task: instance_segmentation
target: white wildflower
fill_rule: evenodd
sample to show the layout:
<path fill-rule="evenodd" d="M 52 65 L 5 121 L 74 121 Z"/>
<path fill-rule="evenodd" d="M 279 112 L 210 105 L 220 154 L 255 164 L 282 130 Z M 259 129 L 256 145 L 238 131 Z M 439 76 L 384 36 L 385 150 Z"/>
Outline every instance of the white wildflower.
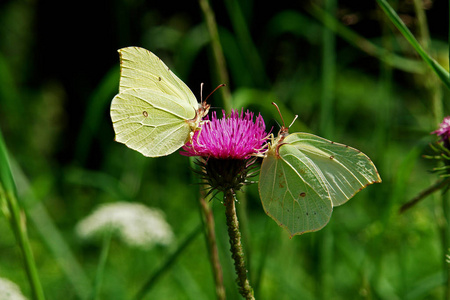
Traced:
<path fill-rule="evenodd" d="M 5 300 L 26 300 L 27 298 L 22 294 L 18 285 L 17 285 L 13 282 L 9 280 L 4 278 L 0 278 L 0 299 Z"/>
<path fill-rule="evenodd" d="M 76 232 L 81 239 L 89 239 L 102 237 L 107 230 L 112 230 L 114 234 L 126 244 L 146 249 L 149 249 L 156 244 L 167 245 L 173 240 L 173 233 L 169 224 L 165 220 L 164 215 L 159 209 L 151 208 L 139 203 L 119 202 L 101 205 L 91 214 L 76 224 Z"/>

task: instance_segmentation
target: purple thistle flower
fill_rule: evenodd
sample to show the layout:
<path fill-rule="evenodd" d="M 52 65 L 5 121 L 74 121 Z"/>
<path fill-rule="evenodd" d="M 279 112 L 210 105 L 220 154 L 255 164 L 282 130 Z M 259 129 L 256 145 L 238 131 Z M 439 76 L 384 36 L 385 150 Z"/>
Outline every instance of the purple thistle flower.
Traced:
<path fill-rule="evenodd" d="M 216 112 L 212 112 L 212 118 L 209 122 L 207 116 L 206 121 L 201 127 L 201 130 L 196 131 L 191 141 L 184 145 L 181 154 L 187 156 L 195 156 L 210 157 L 218 159 L 248 159 L 252 156 L 259 156 L 265 152 L 264 144 L 267 137 L 264 120 L 260 114 L 256 117 L 255 123 L 253 120 L 254 113 L 247 110 L 244 115 L 242 108 L 240 116 L 238 110 L 233 110 L 227 118 L 224 110 L 222 112 L 223 116 L 222 120 L 217 118 Z"/>
<path fill-rule="evenodd" d="M 440 127 L 439 129 L 432 132 L 431 133 L 431 134 L 435 134 L 441 137 L 441 141 L 443 142 L 445 147 L 448 149 L 450 149 L 450 116 L 448 116 L 444 118 L 442 124 L 441 122 Z"/>
<path fill-rule="evenodd" d="M 261 156 L 267 151 L 266 142 L 268 135 L 265 130 L 265 123 L 260 113 L 253 122 L 254 113 L 247 110 L 244 114 L 243 108 L 239 114 L 239 110 L 233 110 L 229 116 L 226 116 L 225 111 L 222 111 L 223 118 L 218 120 L 216 112 L 212 113 L 211 120 L 207 117 L 202 125 L 200 130 L 196 131 L 192 139 L 183 146 L 181 154 L 187 156 L 198 156 L 197 164 L 201 167 L 200 175 L 210 186 L 210 193 L 215 190 L 223 192 L 230 191 L 234 194 L 238 190 L 244 185 L 250 183 L 247 178 L 255 175 L 255 172 L 250 172 L 255 166 L 256 157 Z"/>
<path fill-rule="evenodd" d="M 439 129 L 432 132 L 430 133 L 432 134 L 436 134 L 440 137 L 441 137 L 443 141 L 448 140 L 450 137 L 450 116 L 448 116 L 444 118 L 442 124 L 441 122 L 440 127 Z"/>

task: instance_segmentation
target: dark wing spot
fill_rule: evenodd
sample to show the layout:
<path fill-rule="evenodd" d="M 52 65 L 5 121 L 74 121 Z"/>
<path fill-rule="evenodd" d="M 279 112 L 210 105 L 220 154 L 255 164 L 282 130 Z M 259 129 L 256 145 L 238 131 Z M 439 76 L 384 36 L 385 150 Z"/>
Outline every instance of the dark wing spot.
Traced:
<path fill-rule="evenodd" d="M 144 117 L 148 117 L 148 115 L 147 111 L 143 111 L 143 113 L 142 113 Z"/>
<path fill-rule="evenodd" d="M 332 161 L 334 158 L 334 156 L 332 155 L 329 157 Z"/>
<path fill-rule="evenodd" d="M 158 81 L 161 81 L 162 79 L 159 75 L 158 77 Z"/>
<path fill-rule="evenodd" d="M 303 191 L 301 194 L 300 192 L 300 197 L 305 197 L 306 195 L 305 191 L 304 193 Z"/>

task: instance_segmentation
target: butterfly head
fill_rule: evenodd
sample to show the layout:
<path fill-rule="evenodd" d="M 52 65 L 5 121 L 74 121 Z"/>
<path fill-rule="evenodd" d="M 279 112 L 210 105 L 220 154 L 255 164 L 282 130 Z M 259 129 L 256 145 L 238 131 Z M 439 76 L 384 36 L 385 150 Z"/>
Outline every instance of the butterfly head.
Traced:
<path fill-rule="evenodd" d="M 197 114 L 199 115 L 201 119 L 207 115 L 209 111 L 210 107 L 210 104 L 206 104 L 208 103 L 205 101 L 201 102 L 203 103 L 199 103 L 199 106 Z"/>
<path fill-rule="evenodd" d="M 287 127 L 286 128 L 285 123 L 282 115 L 276 103 L 272 102 L 272 103 L 277 109 L 279 113 L 280 117 L 282 121 L 282 125 L 279 131 L 278 135 L 276 139 L 272 139 L 271 145 L 269 147 L 269 152 L 272 151 L 274 152 L 276 156 L 279 156 L 279 148 L 284 144 L 283 141 L 289 134 L 289 129 L 298 117 L 296 114 L 291 124 Z"/>

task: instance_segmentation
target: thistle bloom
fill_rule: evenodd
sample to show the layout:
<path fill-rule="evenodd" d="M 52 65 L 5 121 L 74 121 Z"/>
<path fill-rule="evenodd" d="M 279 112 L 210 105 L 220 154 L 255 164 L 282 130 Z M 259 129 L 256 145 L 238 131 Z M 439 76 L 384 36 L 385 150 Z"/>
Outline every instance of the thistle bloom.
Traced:
<path fill-rule="evenodd" d="M 201 168 L 200 174 L 204 180 L 206 180 L 211 188 L 210 192 L 214 190 L 225 192 L 230 191 L 233 193 L 249 182 L 245 179 L 254 175 L 254 173 L 249 173 L 252 168 L 257 156 L 262 156 L 266 150 L 265 143 L 268 135 L 265 131 L 265 122 L 260 114 L 256 117 L 255 122 L 253 120 L 254 114 L 248 110 L 244 113 L 242 108 L 240 115 L 237 110 L 233 110 L 228 117 L 223 110 L 222 112 L 223 116 L 221 120 L 217 118 L 217 114 L 213 111 L 211 121 L 207 117 L 200 130 L 196 131 L 192 139 L 184 145 L 181 154 L 187 156 L 199 156 L 197 163 Z"/>
<path fill-rule="evenodd" d="M 448 116 L 444 118 L 442 124 L 441 122 L 440 127 L 439 129 L 432 132 L 431 133 L 431 134 L 435 134 L 442 138 L 441 139 L 441 140 L 446 148 L 450 149 L 450 116 Z"/>
<path fill-rule="evenodd" d="M 443 121 L 440 125 L 440 128 L 437 130 L 432 132 L 432 134 L 436 134 L 442 138 L 442 140 L 448 140 L 450 137 L 450 116 L 446 116 Z"/>
<path fill-rule="evenodd" d="M 260 114 L 256 117 L 255 123 L 253 121 L 254 113 L 249 111 L 244 113 L 242 108 L 240 116 L 238 110 L 232 110 L 230 116 L 226 117 L 225 111 L 222 111 L 223 116 L 222 120 L 217 118 L 216 112 L 212 112 L 212 119 L 206 118 L 206 122 L 202 125 L 201 130 L 196 131 L 192 139 L 182 148 L 187 152 L 180 153 L 187 156 L 195 156 L 210 157 L 220 159 L 247 159 L 252 156 L 256 156 L 264 152 L 263 145 L 267 137 L 264 120 Z"/>

